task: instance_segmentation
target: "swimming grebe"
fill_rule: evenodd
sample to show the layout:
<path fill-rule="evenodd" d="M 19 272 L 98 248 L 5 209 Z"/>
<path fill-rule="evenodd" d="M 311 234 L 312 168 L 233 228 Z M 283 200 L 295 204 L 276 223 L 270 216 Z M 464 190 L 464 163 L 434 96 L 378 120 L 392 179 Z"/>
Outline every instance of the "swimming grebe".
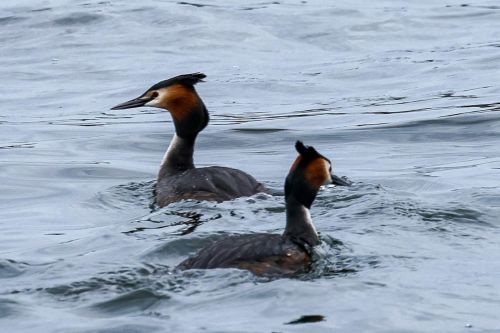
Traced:
<path fill-rule="evenodd" d="M 220 202 L 243 196 L 250 196 L 257 193 L 267 191 L 265 187 L 248 174 L 236 169 L 216 166 L 201 168 L 195 168 L 193 161 L 194 146 L 197 135 L 205 128 L 209 121 L 209 114 L 203 102 L 193 86 L 207 76 L 202 73 L 194 73 L 177 76 L 160 82 L 154 85 L 139 97 L 115 106 L 111 110 L 116 110 L 147 106 L 162 108 L 168 110 L 172 117 L 175 128 L 175 133 L 161 164 L 156 185 L 156 203 L 161 207 L 180 200 L 189 199 L 216 201 Z"/>
<path fill-rule="evenodd" d="M 183 269 L 235 268 L 246 269 L 257 275 L 292 275 L 306 270 L 311 262 L 311 248 L 321 243 L 312 221 L 309 210 L 321 185 L 329 183 L 348 187 L 349 182 L 332 174 L 330 161 L 319 153 L 312 147 L 305 146 L 302 142 L 297 141 L 295 146 L 299 154 L 291 168 L 285 182 L 286 222 L 286 227 L 283 234 L 248 234 L 228 237 L 202 249 L 194 256 L 187 259 L 179 264 L 178 268 Z"/>

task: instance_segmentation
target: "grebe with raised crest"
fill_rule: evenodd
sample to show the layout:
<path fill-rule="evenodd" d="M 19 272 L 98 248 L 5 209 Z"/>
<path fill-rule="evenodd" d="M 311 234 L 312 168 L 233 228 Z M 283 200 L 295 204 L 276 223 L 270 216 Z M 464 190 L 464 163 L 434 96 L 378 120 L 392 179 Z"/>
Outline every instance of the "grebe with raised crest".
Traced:
<path fill-rule="evenodd" d="M 312 261 L 312 248 L 320 244 L 320 240 L 311 218 L 310 209 L 320 187 L 325 184 L 333 184 L 343 186 L 350 186 L 350 181 L 331 174 L 331 162 L 312 147 L 305 146 L 302 142 L 297 141 L 295 147 L 299 154 L 292 166 L 285 180 L 286 226 L 283 234 L 276 234 L 260 233 L 231 236 L 216 242 L 202 249 L 195 255 L 180 263 L 177 267 L 182 270 L 192 269 L 231 268 L 246 269 L 257 275 L 263 276 L 276 275 L 293 275 L 307 270 Z"/>
<path fill-rule="evenodd" d="M 115 106 L 111 110 L 118 110 L 146 106 L 161 108 L 168 110 L 172 117 L 175 128 L 175 132 L 161 164 L 157 179 L 156 190 L 156 203 L 161 207 L 185 199 L 205 200 L 221 202 L 244 196 L 250 196 L 260 192 L 267 192 L 267 189 L 252 176 L 240 170 L 226 167 L 215 166 L 199 168 L 195 167 L 193 160 L 194 147 L 197 136 L 207 125 L 209 121 L 209 114 L 202 100 L 193 86 L 207 76 L 202 73 L 194 73 L 177 76 L 160 82 L 150 88 L 139 97 Z"/>

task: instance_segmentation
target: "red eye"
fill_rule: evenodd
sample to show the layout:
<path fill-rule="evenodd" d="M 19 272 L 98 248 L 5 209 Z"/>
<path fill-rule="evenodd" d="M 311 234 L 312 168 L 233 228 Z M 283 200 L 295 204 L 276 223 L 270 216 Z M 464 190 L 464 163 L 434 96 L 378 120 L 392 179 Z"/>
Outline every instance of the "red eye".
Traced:
<path fill-rule="evenodd" d="M 150 97 L 152 98 L 150 99 L 154 99 L 158 97 L 159 95 L 159 93 L 155 91 L 155 92 L 152 93 Z"/>

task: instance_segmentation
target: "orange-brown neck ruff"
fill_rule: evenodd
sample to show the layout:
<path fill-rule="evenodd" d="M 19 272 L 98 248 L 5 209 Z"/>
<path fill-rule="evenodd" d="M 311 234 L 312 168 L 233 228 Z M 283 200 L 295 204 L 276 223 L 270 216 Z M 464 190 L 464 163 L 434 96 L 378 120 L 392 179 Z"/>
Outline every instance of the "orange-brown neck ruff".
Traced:
<path fill-rule="evenodd" d="M 188 87 L 181 84 L 174 84 L 166 89 L 166 95 L 163 99 L 161 106 L 168 110 L 171 114 L 174 120 L 181 121 L 185 118 L 192 112 L 200 108 L 201 106 L 201 101 L 199 97 L 193 87 Z"/>
<path fill-rule="evenodd" d="M 329 172 L 328 168 L 328 162 L 321 158 L 316 158 L 307 165 L 304 171 L 305 180 L 314 188 L 317 189 L 327 181 Z"/>

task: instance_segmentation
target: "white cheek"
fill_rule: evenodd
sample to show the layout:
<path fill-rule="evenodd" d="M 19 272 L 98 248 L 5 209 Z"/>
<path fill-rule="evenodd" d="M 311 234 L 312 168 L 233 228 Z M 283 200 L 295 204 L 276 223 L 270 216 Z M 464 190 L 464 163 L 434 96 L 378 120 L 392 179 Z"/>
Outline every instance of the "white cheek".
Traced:
<path fill-rule="evenodd" d="M 330 166 L 325 163 L 325 169 L 324 171 L 326 175 L 328 175 L 326 180 L 325 181 L 323 185 L 331 184 L 333 180 L 331 174 L 330 170 Z"/>
<path fill-rule="evenodd" d="M 333 180 L 332 179 L 330 175 L 325 181 L 323 184 L 324 185 L 322 186 L 331 184 Z"/>
<path fill-rule="evenodd" d="M 150 101 L 145 104 L 146 106 L 155 107 L 161 107 L 160 105 L 160 101 L 164 100 L 167 97 L 166 92 L 166 91 L 161 90 L 157 90 L 158 96 L 154 99 Z"/>
<path fill-rule="evenodd" d="M 157 107 L 159 102 L 158 99 L 158 98 L 155 99 L 150 101 L 145 104 L 145 106 L 156 107 Z"/>

